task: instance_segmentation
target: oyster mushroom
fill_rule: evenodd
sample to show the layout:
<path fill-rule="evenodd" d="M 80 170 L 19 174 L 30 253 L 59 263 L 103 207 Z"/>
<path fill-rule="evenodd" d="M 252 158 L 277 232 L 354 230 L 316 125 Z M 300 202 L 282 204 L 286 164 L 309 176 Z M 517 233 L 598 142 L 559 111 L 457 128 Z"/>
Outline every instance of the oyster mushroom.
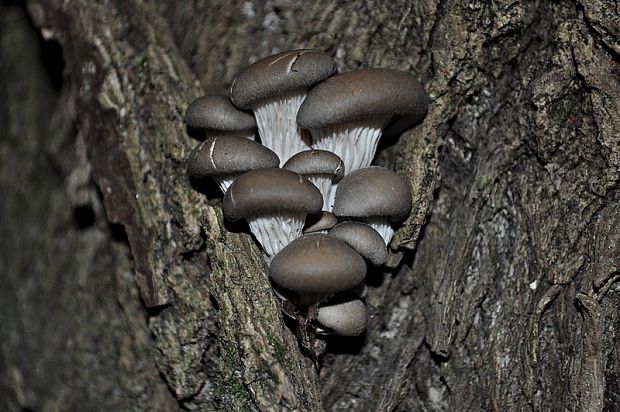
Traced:
<path fill-rule="evenodd" d="M 252 109 L 255 115 L 261 142 L 276 153 L 283 163 L 296 153 L 310 148 L 296 122 L 297 113 L 310 87 L 335 73 L 338 67 L 332 57 L 322 51 L 306 49 L 286 51 L 261 59 L 239 73 L 231 85 L 231 100 L 234 105 L 242 109 Z"/>
<path fill-rule="evenodd" d="M 362 282 L 366 274 L 367 267 L 362 257 L 351 247 L 337 239 L 323 234 L 308 234 L 293 241 L 276 255 L 271 262 L 269 271 L 272 282 L 281 288 L 280 293 L 296 303 L 308 304 L 325 300 L 336 293 L 354 288 Z"/>
<path fill-rule="evenodd" d="M 393 117 L 406 118 L 409 124 L 420 120 L 427 114 L 428 98 L 423 87 L 414 77 L 407 73 L 388 69 L 366 69 L 342 73 L 329 78 L 319 84 L 309 92 L 297 115 L 297 122 L 300 127 L 311 130 L 313 138 L 312 148 L 330 151 L 338 155 L 344 161 L 346 173 L 371 165 L 383 129 Z"/>
<path fill-rule="evenodd" d="M 217 137 L 208 137 L 193 149 L 188 158 L 188 172 L 191 176 L 200 178 L 212 176 L 224 194 L 237 176 L 250 170 L 277 167 L 279 163 L 279 158 L 274 152 L 255 141 L 240 137 Z"/>
<path fill-rule="evenodd" d="M 316 233 L 328 233 L 326 232 L 339 222 L 333 213 L 325 211 L 322 211 L 317 214 L 309 215 L 306 219 L 306 224 L 303 230 L 303 234 Z"/>
<path fill-rule="evenodd" d="M 370 261 L 375 265 L 380 265 L 384 263 L 387 258 L 387 249 L 386 244 L 382 236 L 368 224 L 362 222 L 350 221 L 337 224 L 329 231 L 328 235 L 336 238 L 348 244 L 362 256 Z"/>
<path fill-rule="evenodd" d="M 394 172 L 385 168 L 376 166 L 357 170 L 344 177 L 339 184 L 335 194 L 335 200 L 333 212 L 336 217 L 350 217 L 362 219 L 380 234 L 384 240 L 386 245 L 391 241 L 394 231 L 389 223 L 405 219 L 412 208 L 410 188 L 406 181 L 400 176 Z"/>
<path fill-rule="evenodd" d="M 208 137 L 214 134 L 221 136 L 231 136 L 242 137 L 254 140 L 256 128 L 256 122 L 253 116 L 236 108 L 231 102 L 228 96 L 221 94 L 208 94 L 198 98 L 191 103 L 188 107 L 185 114 L 185 121 L 188 127 L 192 129 L 203 130 Z"/>
<path fill-rule="evenodd" d="M 251 231 L 261 245 L 267 257 L 268 261 L 293 240 L 301 235 L 306 215 L 319 212 L 322 205 L 322 198 L 318 189 L 308 180 L 296 173 L 287 170 L 270 168 L 250 171 L 236 178 L 225 194 L 222 204 L 225 219 L 232 221 L 244 219 L 248 222 Z"/>
<path fill-rule="evenodd" d="M 365 304 L 360 299 L 353 299 L 324 304 L 319 307 L 317 318 L 318 323 L 325 328 L 319 327 L 316 331 L 320 334 L 328 334 L 329 331 L 341 336 L 360 336 L 366 329 L 368 321 L 368 312 Z"/>
<path fill-rule="evenodd" d="M 333 205 L 329 203 L 331 189 L 333 184 L 341 180 L 344 175 L 345 170 L 344 165 L 339 156 L 331 152 L 323 150 L 306 150 L 293 155 L 281 168 L 293 171 L 302 175 L 309 179 L 321 191 L 324 200 L 323 211 L 331 211 Z"/>

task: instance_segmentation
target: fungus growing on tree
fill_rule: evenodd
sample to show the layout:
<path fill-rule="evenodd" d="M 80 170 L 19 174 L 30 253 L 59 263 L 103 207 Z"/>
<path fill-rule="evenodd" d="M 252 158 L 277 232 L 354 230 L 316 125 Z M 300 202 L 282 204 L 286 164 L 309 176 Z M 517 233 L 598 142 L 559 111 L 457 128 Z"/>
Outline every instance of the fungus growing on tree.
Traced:
<path fill-rule="evenodd" d="M 319 84 L 309 92 L 297 115 L 297 122 L 300 127 L 311 130 L 313 138 L 312 148 L 330 151 L 338 155 L 344 161 L 346 173 L 350 173 L 356 170 L 370 165 L 374 157 L 379 139 L 383 129 L 393 117 L 404 117 L 411 123 L 421 120 L 427 112 L 428 99 L 423 87 L 414 77 L 404 72 L 386 69 L 366 69 L 342 73 L 329 78 Z"/>
<path fill-rule="evenodd" d="M 385 241 L 379 233 L 369 225 L 362 222 L 352 221 L 348 221 L 335 225 L 328 233 L 328 235 L 336 238 L 346 243 L 364 257 L 370 261 L 375 265 L 380 265 L 384 263 L 387 258 L 387 249 Z"/>
<path fill-rule="evenodd" d="M 363 258 L 351 247 L 337 239 L 323 234 L 311 234 L 300 237 L 292 242 L 273 258 L 270 265 L 270 277 L 275 284 L 287 291 L 294 292 L 298 302 L 313 303 L 325 300 L 335 293 L 351 289 L 361 283 L 365 277 L 367 268 Z"/>
<path fill-rule="evenodd" d="M 256 128 L 256 122 L 253 116 L 236 108 L 231 102 L 227 95 L 220 94 L 208 94 L 198 98 L 191 103 L 188 107 L 185 114 L 185 121 L 188 127 L 192 129 L 203 130 L 206 134 L 208 138 L 213 135 L 222 136 L 231 136 L 242 137 L 254 140 Z"/>
<path fill-rule="evenodd" d="M 368 312 L 365 304 L 360 300 L 356 298 L 347 300 L 334 302 L 321 305 L 318 311 L 317 320 L 322 327 L 317 327 L 317 333 L 328 334 L 331 332 L 341 336 L 360 336 L 366 329 L 368 321 Z"/>
<path fill-rule="evenodd" d="M 349 217 L 362 219 L 375 229 L 382 237 L 387 245 L 392 239 L 394 231 L 390 223 L 404 219 L 409 213 L 411 209 L 411 194 L 409 186 L 403 178 L 394 172 L 385 168 L 376 166 L 357 170 L 346 176 L 340 182 L 336 191 L 333 212 L 337 217 Z"/>
<path fill-rule="evenodd" d="M 337 72 L 336 63 L 330 55 L 318 50 L 303 49 L 283 52 L 261 59 L 239 73 L 231 85 L 231 100 L 234 105 L 242 109 L 252 109 L 255 115 L 261 142 L 276 153 L 284 164 L 295 153 L 309 149 L 309 142 L 304 141 L 302 133 L 296 121 L 297 113 L 310 87 Z"/>
<path fill-rule="evenodd" d="M 323 210 L 317 214 L 311 215 L 306 218 L 306 224 L 303 230 L 304 234 L 315 233 L 326 233 L 330 229 L 336 225 L 338 221 L 334 214 Z"/>
<path fill-rule="evenodd" d="M 333 205 L 329 203 L 331 189 L 334 184 L 341 180 L 345 172 L 344 164 L 338 155 L 328 151 L 322 150 L 307 150 L 296 154 L 289 159 L 282 167 L 285 169 L 293 171 L 302 175 L 309 179 L 322 193 L 324 202 L 323 207 L 323 211 L 331 211 Z"/>
<path fill-rule="evenodd" d="M 374 157 L 382 130 L 401 130 L 420 120 L 427 111 L 427 96 L 419 82 L 406 73 L 385 69 L 358 70 L 329 77 L 338 71 L 334 59 L 326 53 L 315 50 L 290 50 L 267 57 L 242 70 L 232 83 L 230 97 L 209 95 L 196 100 L 187 110 L 186 120 L 189 127 L 227 132 L 210 137 L 195 148 L 188 158 L 188 173 L 195 177 L 213 176 L 225 193 L 222 204 L 225 220 L 232 221 L 246 219 L 252 232 L 264 251 L 274 292 L 283 300 L 282 309 L 298 321 L 301 333 L 313 324 L 317 334 L 337 334 L 343 336 L 358 336 L 366 330 L 368 311 L 363 301 L 368 289 L 364 282 L 367 270 L 366 260 L 380 266 L 387 258 L 387 245 L 395 232 L 389 223 L 404 219 L 411 210 L 411 194 L 408 184 L 396 173 L 381 167 L 369 167 Z M 262 144 L 239 137 L 230 137 L 231 131 L 255 126 L 255 121 Z M 257 120 L 239 109 L 252 109 Z"/>
<path fill-rule="evenodd" d="M 188 158 L 188 172 L 191 176 L 200 178 L 212 176 L 224 194 L 237 176 L 251 170 L 277 167 L 279 163 L 279 158 L 274 152 L 255 141 L 240 137 L 209 137 L 194 148 Z"/>
<path fill-rule="evenodd" d="M 268 261 L 293 240 L 301 235 L 306 215 L 320 212 L 323 203 L 321 193 L 314 185 L 302 176 L 296 173 L 281 169 L 270 168 L 250 171 L 236 178 L 225 194 L 222 204 L 225 219 L 232 221 L 244 219 L 248 222 L 251 231 L 263 248 Z"/>

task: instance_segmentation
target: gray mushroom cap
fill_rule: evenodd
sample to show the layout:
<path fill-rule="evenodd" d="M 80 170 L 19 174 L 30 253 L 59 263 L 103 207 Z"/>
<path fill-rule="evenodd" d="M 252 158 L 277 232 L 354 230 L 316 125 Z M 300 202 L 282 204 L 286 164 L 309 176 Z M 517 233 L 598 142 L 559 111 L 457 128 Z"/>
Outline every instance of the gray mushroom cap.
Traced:
<path fill-rule="evenodd" d="M 346 243 L 354 249 L 365 258 L 369 260 L 375 265 L 380 265 L 386 261 L 388 254 L 386 244 L 381 236 L 377 231 L 367 224 L 360 222 L 350 221 L 348 222 L 343 222 L 333 227 L 328 233 L 329 236 L 332 236 Z"/>
<path fill-rule="evenodd" d="M 194 148 L 188 158 L 188 172 L 191 176 L 200 177 L 223 174 L 236 174 L 256 169 L 277 167 L 280 161 L 277 155 L 269 149 L 254 141 L 245 138 L 226 136 L 222 137 L 216 136 L 208 138 Z"/>
<path fill-rule="evenodd" d="M 315 232 L 324 231 L 331 229 L 338 221 L 334 214 L 330 212 L 326 211 L 321 211 L 320 213 L 313 215 L 308 216 L 306 219 L 306 225 L 304 228 L 304 233 L 311 233 Z"/>
<path fill-rule="evenodd" d="M 412 206 L 410 188 L 406 181 L 400 176 L 394 172 L 385 168 L 376 166 L 357 170 L 344 177 L 340 182 L 336 191 L 333 212 L 338 217 L 387 217 L 392 221 L 403 220 L 409 213 Z"/>
<path fill-rule="evenodd" d="M 281 168 L 293 171 L 305 176 L 310 175 L 331 175 L 333 183 L 340 181 L 344 175 L 344 164 L 337 154 L 324 150 L 307 150 L 298 153 L 291 157 Z"/>
<path fill-rule="evenodd" d="M 236 108 L 231 102 L 228 96 L 220 94 L 208 94 L 198 98 L 191 103 L 188 107 L 185 114 L 185 121 L 189 128 L 204 130 L 231 131 L 229 132 L 249 130 L 256 128 L 256 122 L 253 116 Z"/>
<path fill-rule="evenodd" d="M 261 59 L 239 73 L 233 82 L 231 89 L 231 99 L 234 105 L 243 109 L 251 108 L 255 104 L 266 99 L 297 89 L 311 86 L 334 74 L 337 70 L 337 65 L 331 56 L 319 50 L 304 49 L 286 51 Z"/>
<path fill-rule="evenodd" d="M 320 324 L 330 329 L 337 334 L 343 336 L 360 336 L 366 329 L 368 321 L 368 312 L 365 304 L 359 298 L 346 301 L 323 305 L 319 308 L 317 320 Z"/>
<path fill-rule="evenodd" d="M 252 170 L 236 178 L 225 194 L 222 205 L 225 218 L 230 221 L 234 221 L 244 218 L 266 214 L 282 212 L 298 212 L 308 214 L 320 212 L 323 202 L 320 191 L 309 181 L 299 174 L 286 170 L 274 168 Z"/>
<path fill-rule="evenodd" d="M 428 97 L 422 85 L 414 77 L 407 73 L 388 69 L 367 69 L 347 72 L 336 75 L 320 83 L 309 92 L 297 115 L 297 122 L 300 127 L 310 129 L 369 118 L 400 116 L 405 116 L 412 122 L 420 120 L 425 116 L 428 105 Z"/>
<path fill-rule="evenodd" d="M 330 294 L 353 288 L 363 280 L 366 274 L 366 265 L 362 257 L 350 247 L 344 243 L 332 237 L 321 234 L 309 234 L 296 239 L 279 252 L 272 260 L 270 266 L 270 276 L 273 282 L 283 288 L 303 294 Z"/>

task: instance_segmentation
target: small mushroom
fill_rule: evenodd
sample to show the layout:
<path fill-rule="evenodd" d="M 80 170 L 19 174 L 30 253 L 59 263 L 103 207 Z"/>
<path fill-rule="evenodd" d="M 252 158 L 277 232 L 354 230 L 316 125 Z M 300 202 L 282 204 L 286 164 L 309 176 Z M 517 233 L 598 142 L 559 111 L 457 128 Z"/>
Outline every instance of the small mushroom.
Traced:
<path fill-rule="evenodd" d="M 389 223 L 405 219 L 412 208 L 410 188 L 406 181 L 396 173 L 385 168 L 376 166 L 357 170 L 344 177 L 339 184 L 335 194 L 335 200 L 333 212 L 336 217 L 351 217 L 363 219 L 381 235 L 387 245 L 392 239 L 394 231 Z"/>
<path fill-rule="evenodd" d="M 366 69 L 342 73 L 326 79 L 309 92 L 297 115 L 297 122 L 300 127 L 311 130 L 313 138 L 313 148 L 326 150 L 336 153 L 344 161 L 346 173 L 350 173 L 358 169 L 369 166 L 373 160 L 382 130 L 394 116 L 405 117 L 410 124 L 420 120 L 426 115 L 428 99 L 423 87 L 415 78 L 407 73 L 388 69 Z"/>
<path fill-rule="evenodd" d="M 277 167 L 279 163 L 279 158 L 274 152 L 255 141 L 240 137 L 223 137 L 218 136 L 207 138 L 193 149 L 188 158 L 188 172 L 191 176 L 199 178 L 212 176 L 224 194 L 237 176 L 250 170 Z"/>
<path fill-rule="evenodd" d="M 317 333 L 326 334 L 330 331 L 341 336 L 360 336 L 366 329 L 368 321 L 368 312 L 365 304 L 359 299 L 348 300 L 325 304 L 320 306 L 318 312 L 317 321 L 328 330 L 321 328 L 317 328 Z"/>
<path fill-rule="evenodd" d="M 329 202 L 332 185 L 341 180 L 344 175 L 345 170 L 344 165 L 339 156 L 331 152 L 323 150 L 306 150 L 293 155 L 282 167 L 285 169 L 293 171 L 302 175 L 309 179 L 321 191 L 324 200 L 323 211 L 331 211 L 333 205 Z"/>
<path fill-rule="evenodd" d="M 263 248 L 268 261 L 294 239 L 301 235 L 306 215 L 319 212 L 322 205 L 322 198 L 318 189 L 310 182 L 302 176 L 296 173 L 281 169 L 270 168 L 250 171 L 237 177 L 226 192 L 222 204 L 225 219 L 233 222 L 243 218 L 247 220 L 251 231 Z"/>
<path fill-rule="evenodd" d="M 336 293 L 354 288 L 363 281 L 366 274 L 367 267 L 362 257 L 348 245 L 332 237 L 322 234 L 310 234 L 301 237 L 293 241 L 276 255 L 271 262 L 269 271 L 271 279 L 276 285 L 285 290 L 283 294 L 290 297 L 286 291 L 295 293 L 298 298 L 293 301 L 305 303 L 312 303 L 324 300 Z"/>
<path fill-rule="evenodd" d="M 306 96 L 309 87 L 334 74 L 337 69 L 334 59 L 322 51 L 306 49 L 281 52 L 260 60 L 240 72 L 233 82 L 231 89 L 231 100 L 234 105 L 242 109 L 252 109 L 255 114 L 260 137 L 263 144 L 277 153 L 283 164 L 294 154 L 309 149 L 309 145 L 304 141 L 301 130 L 296 123 L 297 112 Z"/>
<path fill-rule="evenodd" d="M 328 233 L 326 232 L 339 222 L 338 221 L 334 214 L 323 210 L 317 214 L 309 215 L 306 219 L 306 224 L 303 230 L 303 234 L 316 233 Z"/>
<path fill-rule="evenodd" d="M 236 108 L 231 102 L 228 96 L 221 94 L 208 94 L 198 98 L 191 103 L 188 107 L 185 114 L 185 121 L 188 127 L 192 129 L 204 130 L 207 135 L 217 134 L 219 136 L 233 136 L 242 137 L 254 140 L 256 128 L 256 122 L 253 116 Z"/>
<path fill-rule="evenodd" d="M 375 265 L 380 265 L 384 263 L 387 258 L 387 249 L 385 241 L 379 233 L 372 227 L 366 223 L 353 221 L 347 221 L 334 226 L 328 233 L 328 235 L 336 238 L 346 243 L 358 252 L 362 256 L 370 261 Z"/>

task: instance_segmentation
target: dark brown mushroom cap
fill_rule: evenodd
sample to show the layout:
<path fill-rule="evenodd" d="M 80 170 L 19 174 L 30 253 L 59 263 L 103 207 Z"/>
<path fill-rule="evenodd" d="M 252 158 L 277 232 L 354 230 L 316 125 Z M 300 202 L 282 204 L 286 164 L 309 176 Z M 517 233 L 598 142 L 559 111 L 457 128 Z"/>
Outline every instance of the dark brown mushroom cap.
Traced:
<path fill-rule="evenodd" d="M 198 98 L 191 103 L 188 107 L 185 114 L 185 121 L 188 127 L 202 130 L 209 129 L 221 131 L 239 131 L 248 130 L 256 128 L 256 122 L 253 116 L 236 108 L 231 102 L 228 96 L 220 94 L 208 94 Z"/>
<path fill-rule="evenodd" d="M 368 319 L 368 314 L 366 306 L 360 299 L 353 299 L 342 302 L 337 302 L 330 304 L 321 305 L 318 312 L 317 321 L 322 325 L 330 329 L 337 334 L 343 336 L 356 336 L 360 335 L 366 330 Z"/>
<path fill-rule="evenodd" d="M 382 237 L 377 231 L 367 224 L 360 222 L 350 221 L 348 222 L 343 222 L 335 226 L 329 231 L 328 235 L 336 238 L 346 243 L 350 246 L 365 258 L 369 260 L 375 265 L 381 265 L 387 258 L 388 254 L 386 244 Z"/>
<path fill-rule="evenodd" d="M 274 283 L 283 288 L 301 293 L 316 294 L 325 294 L 338 292 L 350 289 L 362 282 L 366 274 L 366 265 L 362 257 L 350 247 L 344 243 L 332 237 L 321 234 L 309 234 L 296 239 L 279 252 L 272 260 L 270 266 L 270 276 Z"/>
<path fill-rule="evenodd" d="M 322 211 L 317 214 L 307 216 L 306 220 L 306 224 L 303 231 L 305 233 L 311 233 L 331 229 L 338 221 L 334 214 L 328 211 Z"/>
<path fill-rule="evenodd" d="M 297 122 L 300 127 L 310 129 L 322 127 L 329 125 L 377 117 L 406 116 L 410 119 L 422 119 L 426 113 L 428 104 L 428 97 L 422 85 L 414 77 L 407 73 L 388 69 L 367 69 L 347 72 L 336 75 L 320 83 L 308 93 L 297 115 Z"/>
<path fill-rule="evenodd" d="M 400 176 L 394 172 L 385 168 L 376 166 L 357 170 L 344 177 L 338 185 L 335 196 L 334 206 L 332 212 L 338 217 L 376 217 L 381 216 L 388 217 L 393 221 L 401 220 L 409 214 L 412 205 L 410 188 L 406 181 Z"/>
<path fill-rule="evenodd" d="M 258 61 L 245 69 L 238 74 L 231 87 L 231 99 L 234 105 L 243 109 L 251 108 L 254 104 L 264 100 L 296 89 L 308 87 L 317 83 L 337 72 L 337 65 L 331 56 L 319 50 L 305 49 L 285 51 L 265 58 Z"/>
<path fill-rule="evenodd" d="M 222 205 L 225 218 L 230 221 L 234 221 L 244 218 L 266 214 L 289 212 L 296 212 L 308 214 L 320 212 L 323 204 L 323 199 L 319 190 L 308 180 L 299 174 L 286 170 L 274 168 L 252 170 L 236 178 L 225 194 Z"/>
<path fill-rule="evenodd" d="M 203 177 L 211 175 L 242 173 L 250 170 L 277 167 L 280 161 L 276 153 L 264 146 L 252 140 L 246 138 L 225 136 L 227 137 L 210 137 L 194 148 L 188 158 L 188 172 L 191 176 L 198 177 Z"/>
<path fill-rule="evenodd" d="M 281 168 L 293 171 L 305 176 L 321 174 L 328 175 L 332 175 L 333 182 L 337 182 L 341 180 L 344 175 L 344 164 L 340 157 L 334 153 L 324 150 L 307 150 L 298 153 L 291 157 Z"/>

